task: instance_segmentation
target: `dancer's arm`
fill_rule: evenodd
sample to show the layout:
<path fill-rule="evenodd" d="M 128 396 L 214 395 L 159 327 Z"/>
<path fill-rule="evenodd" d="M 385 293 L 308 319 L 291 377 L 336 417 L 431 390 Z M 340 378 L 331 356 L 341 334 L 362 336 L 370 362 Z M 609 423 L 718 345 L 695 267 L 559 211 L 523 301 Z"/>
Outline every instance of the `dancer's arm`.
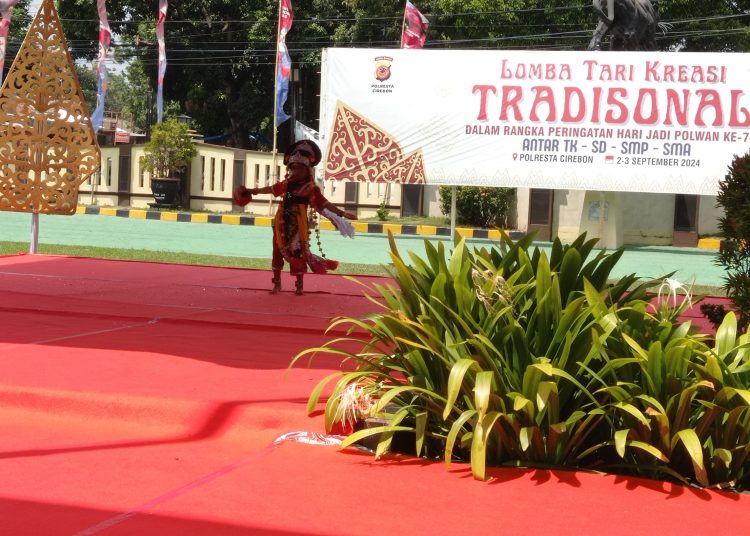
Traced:
<path fill-rule="evenodd" d="M 352 213 L 340 209 L 328 201 L 326 200 L 322 207 L 321 211 L 326 209 L 330 211 L 334 214 L 338 216 L 346 218 L 352 220 L 356 220 L 358 219 L 356 215 Z"/>
<path fill-rule="evenodd" d="M 327 210 L 335 215 L 341 217 L 351 220 L 358 220 L 357 216 L 354 214 L 341 209 L 337 207 L 333 204 L 324 196 L 319 188 L 315 186 L 313 195 L 311 198 L 311 203 L 314 209 L 320 213 L 325 215 L 323 210 Z"/>
<path fill-rule="evenodd" d="M 273 185 L 269 185 L 263 187 L 257 188 L 247 189 L 248 193 L 252 195 L 262 194 L 269 193 L 273 193 Z"/>

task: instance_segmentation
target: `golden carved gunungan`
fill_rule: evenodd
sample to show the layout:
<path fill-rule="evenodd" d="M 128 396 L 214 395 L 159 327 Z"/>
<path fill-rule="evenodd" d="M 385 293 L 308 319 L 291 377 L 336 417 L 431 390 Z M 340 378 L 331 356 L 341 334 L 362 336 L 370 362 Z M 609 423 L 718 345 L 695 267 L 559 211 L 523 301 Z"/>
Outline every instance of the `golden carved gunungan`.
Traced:
<path fill-rule="evenodd" d="M 79 186 L 99 169 L 101 157 L 93 125 L 75 73 L 61 25 L 52 0 L 43 0 L 0 91 L 0 210 L 52 214 L 73 214 L 76 208 Z"/>

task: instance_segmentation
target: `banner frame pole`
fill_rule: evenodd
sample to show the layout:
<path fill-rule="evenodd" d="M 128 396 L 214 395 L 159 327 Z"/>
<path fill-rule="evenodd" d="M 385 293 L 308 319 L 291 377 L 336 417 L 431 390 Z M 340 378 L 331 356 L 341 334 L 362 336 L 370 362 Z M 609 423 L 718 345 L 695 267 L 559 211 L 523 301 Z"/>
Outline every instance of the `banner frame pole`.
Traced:
<path fill-rule="evenodd" d="M 457 203 L 456 187 L 454 184 L 451 188 L 451 199 L 450 222 L 450 230 L 451 238 L 455 240 L 456 224 L 456 201 Z"/>
<path fill-rule="evenodd" d="M 36 254 L 38 250 L 39 221 L 39 214 L 36 210 L 31 213 L 32 216 L 31 221 L 31 232 L 29 250 L 29 254 Z"/>

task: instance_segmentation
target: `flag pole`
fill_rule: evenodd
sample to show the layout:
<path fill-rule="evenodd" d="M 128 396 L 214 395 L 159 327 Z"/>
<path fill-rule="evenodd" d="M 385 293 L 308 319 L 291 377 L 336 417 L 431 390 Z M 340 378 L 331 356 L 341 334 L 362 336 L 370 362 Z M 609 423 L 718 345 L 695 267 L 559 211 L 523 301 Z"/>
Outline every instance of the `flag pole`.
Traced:
<path fill-rule="evenodd" d="M 281 0 L 279 0 L 278 5 L 277 31 L 276 36 L 276 51 L 275 58 L 274 81 L 274 90 L 273 94 L 274 98 L 273 103 L 274 103 L 273 110 L 274 108 L 273 117 L 273 147 L 272 151 L 275 165 L 275 161 L 277 149 L 277 103 L 276 103 L 278 88 L 279 55 L 279 36 L 281 28 Z"/>
<path fill-rule="evenodd" d="M 402 18 L 402 28 L 401 35 L 400 48 L 403 48 L 404 43 L 403 38 L 406 26 L 406 12 L 408 1 L 409 0 L 406 0 L 404 11 L 404 14 Z"/>
<path fill-rule="evenodd" d="M 278 182 L 279 178 L 277 172 L 277 137 L 278 131 L 277 118 L 278 81 L 279 65 L 279 39 L 281 27 L 282 7 L 281 0 L 278 0 L 278 7 L 275 63 L 274 74 L 273 109 L 273 133 L 272 162 L 271 169 L 272 183 Z M 270 215 L 272 210 L 273 196 L 269 196 L 268 213 Z"/>

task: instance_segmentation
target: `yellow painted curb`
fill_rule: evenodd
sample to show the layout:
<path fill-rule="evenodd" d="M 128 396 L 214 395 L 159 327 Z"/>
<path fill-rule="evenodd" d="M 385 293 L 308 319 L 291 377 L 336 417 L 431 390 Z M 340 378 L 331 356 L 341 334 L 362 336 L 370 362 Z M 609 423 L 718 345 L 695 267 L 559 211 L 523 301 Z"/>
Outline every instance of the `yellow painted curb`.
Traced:
<path fill-rule="evenodd" d="M 704 239 L 699 239 L 697 247 L 703 249 L 720 249 L 720 239 L 712 238 L 702 238 Z"/>
<path fill-rule="evenodd" d="M 383 233 L 388 233 L 389 231 L 394 234 L 397 235 L 397 234 L 401 234 L 402 230 L 402 225 L 400 224 L 383 224 L 382 229 L 383 229 Z"/>
<path fill-rule="evenodd" d="M 501 238 L 501 234 L 500 230 L 494 229 L 490 230 L 488 230 L 488 239 L 498 240 Z"/>
<path fill-rule="evenodd" d="M 81 206 L 77 206 L 76 209 L 76 214 L 85 214 L 86 208 Z"/>
<path fill-rule="evenodd" d="M 160 215 L 160 219 L 163 221 L 177 221 L 177 216 L 179 215 L 175 212 L 162 212 Z"/>
<path fill-rule="evenodd" d="M 473 231 L 475 230 L 468 228 L 456 228 L 456 232 L 459 236 L 467 238 L 472 238 L 473 236 Z"/>
<path fill-rule="evenodd" d="M 208 214 L 200 213 L 195 213 L 191 215 L 191 222 L 198 223 L 207 223 L 208 219 Z"/>
<path fill-rule="evenodd" d="M 354 222 L 353 224 L 356 232 L 364 233 L 368 233 L 369 227 L 367 223 L 359 222 Z"/>
<path fill-rule="evenodd" d="M 437 232 L 437 228 L 436 226 L 426 225 L 417 225 L 416 232 L 419 235 L 435 235 Z"/>
<path fill-rule="evenodd" d="M 255 225 L 260 226 L 264 226 L 268 227 L 272 226 L 273 222 L 273 218 L 267 217 L 255 217 Z"/>
<path fill-rule="evenodd" d="M 224 224 L 239 225 L 240 223 L 240 217 L 236 215 L 223 215 L 221 218 L 221 223 Z"/>
<path fill-rule="evenodd" d="M 335 230 L 336 228 L 331 221 L 327 220 L 321 220 L 319 226 L 320 224 L 320 229 L 325 230 Z"/>
<path fill-rule="evenodd" d="M 147 211 L 143 210 L 136 210 L 130 209 L 128 217 L 135 219 L 146 219 L 146 217 Z"/>
<path fill-rule="evenodd" d="M 117 209 L 113 207 L 103 207 L 99 209 L 99 214 L 101 215 L 112 216 L 116 216 L 117 212 Z"/>

